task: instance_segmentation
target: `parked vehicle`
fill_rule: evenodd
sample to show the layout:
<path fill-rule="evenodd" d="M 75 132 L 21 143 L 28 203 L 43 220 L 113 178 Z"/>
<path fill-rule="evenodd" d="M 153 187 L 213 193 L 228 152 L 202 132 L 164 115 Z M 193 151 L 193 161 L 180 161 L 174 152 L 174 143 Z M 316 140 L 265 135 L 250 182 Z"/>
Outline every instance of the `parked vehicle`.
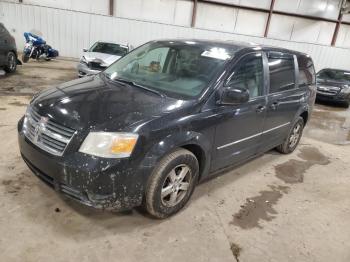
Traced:
<path fill-rule="evenodd" d="M 350 71 L 335 69 L 325 68 L 327 69 L 323 69 L 317 73 L 317 99 L 320 100 L 334 101 L 346 104 L 347 107 L 349 107 L 350 99 Z"/>
<path fill-rule="evenodd" d="M 15 39 L 11 35 L 2 23 L 0 23 L 0 68 L 2 68 L 8 73 L 16 72 L 17 64 L 21 64 L 17 57 L 17 51 Z"/>
<path fill-rule="evenodd" d="M 24 117 L 18 122 L 19 144 L 22 157 L 34 174 L 56 190 L 84 204 L 98 208 L 117 209 L 126 209 L 144 204 L 149 213 L 158 218 L 164 218 L 177 212 L 187 203 L 197 183 L 225 167 L 239 164 L 274 148 L 284 154 L 292 152 L 298 144 L 312 109 L 316 95 L 315 72 L 311 58 L 304 54 L 288 50 L 241 43 L 188 40 L 152 41 L 134 50 L 97 75 L 81 78 L 41 92 L 33 98 Z"/>
<path fill-rule="evenodd" d="M 45 40 L 39 36 L 31 33 L 25 32 L 24 35 L 26 42 L 23 52 L 22 56 L 22 60 L 24 63 L 28 62 L 30 58 L 38 60 L 42 58 L 46 60 L 47 61 L 51 60 L 52 58 L 56 58 L 59 54 L 59 52 L 51 47 L 50 45 L 47 45 Z"/>
<path fill-rule="evenodd" d="M 83 77 L 83 76 L 96 74 L 104 70 L 113 63 L 126 54 L 133 48 L 129 45 L 123 45 L 114 43 L 104 42 L 96 42 L 91 48 L 87 49 L 83 49 L 83 54 L 77 67 L 79 77 Z"/>

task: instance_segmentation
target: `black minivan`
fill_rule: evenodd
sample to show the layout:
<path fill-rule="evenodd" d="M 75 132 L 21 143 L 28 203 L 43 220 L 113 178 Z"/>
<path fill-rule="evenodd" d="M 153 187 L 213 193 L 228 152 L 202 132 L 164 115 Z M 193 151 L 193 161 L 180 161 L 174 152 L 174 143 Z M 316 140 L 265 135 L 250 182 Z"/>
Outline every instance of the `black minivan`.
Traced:
<path fill-rule="evenodd" d="M 236 42 L 193 40 L 164 40 L 149 42 L 134 50 L 97 75 L 71 81 L 41 92 L 32 98 L 25 114 L 18 123 L 18 135 L 20 151 L 24 160 L 36 176 L 56 190 L 87 205 L 104 209 L 126 209 L 143 205 L 150 214 L 160 219 L 178 212 L 188 201 L 197 183 L 228 166 L 236 165 L 276 147 L 282 153 L 290 153 L 296 148 L 314 104 L 316 94 L 315 73 L 312 59 L 307 55 L 289 50 Z"/>

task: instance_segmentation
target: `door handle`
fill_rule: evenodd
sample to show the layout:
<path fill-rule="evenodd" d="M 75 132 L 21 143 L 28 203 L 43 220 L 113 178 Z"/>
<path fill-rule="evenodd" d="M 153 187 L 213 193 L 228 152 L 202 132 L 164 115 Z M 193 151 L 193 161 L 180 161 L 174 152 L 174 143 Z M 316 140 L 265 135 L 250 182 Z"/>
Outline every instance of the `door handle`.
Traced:
<path fill-rule="evenodd" d="M 270 107 L 271 109 L 276 110 L 279 104 L 279 102 L 273 102 Z"/>
<path fill-rule="evenodd" d="M 265 106 L 261 106 L 261 105 L 257 107 L 256 110 L 257 113 L 261 113 L 267 108 Z"/>

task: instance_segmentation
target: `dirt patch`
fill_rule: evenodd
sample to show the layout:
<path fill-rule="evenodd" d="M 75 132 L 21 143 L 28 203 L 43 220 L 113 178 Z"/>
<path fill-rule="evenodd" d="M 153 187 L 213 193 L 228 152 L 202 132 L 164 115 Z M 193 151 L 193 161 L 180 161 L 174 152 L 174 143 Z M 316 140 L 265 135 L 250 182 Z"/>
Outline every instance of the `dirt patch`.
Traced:
<path fill-rule="evenodd" d="M 230 246 L 230 248 L 234 257 L 237 262 L 241 261 L 239 259 L 240 254 L 242 250 L 242 249 L 239 245 L 235 243 L 231 243 Z"/>
<path fill-rule="evenodd" d="M 277 212 L 274 207 L 282 196 L 287 193 L 288 193 L 289 187 L 283 186 L 275 186 L 271 185 L 269 190 L 260 191 L 259 195 L 251 198 L 247 198 L 246 202 L 243 206 L 242 204 L 240 209 L 237 213 L 233 215 L 233 220 L 230 224 L 236 225 L 243 229 L 249 229 L 257 227 L 262 228 L 259 220 L 270 221 L 275 218 Z"/>
<path fill-rule="evenodd" d="M 303 160 L 299 160 L 291 159 L 284 163 L 275 166 L 275 172 L 277 177 L 285 182 L 289 184 L 302 183 L 304 179 L 304 173 L 311 167 L 316 164 L 321 165 L 326 165 L 330 163 L 329 159 L 324 155 L 316 148 L 312 147 L 303 147 L 298 155 Z"/>
<path fill-rule="evenodd" d="M 9 193 L 13 194 L 18 193 L 21 189 L 21 185 L 13 180 L 3 180 L 2 183 L 2 185 L 6 186 L 6 192 Z"/>
<path fill-rule="evenodd" d="M 28 104 L 17 101 L 9 103 L 10 105 L 19 106 L 27 106 Z"/>
<path fill-rule="evenodd" d="M 1 106 L 0 111 L 4 111 L 8 109 L 5 108 L 2 108 Z"/>
<path fill-rule="evenodd" d="M 32 95 L 48 87 L 55 86 L 67 81 L 72 80 L 77 78 L 77 73 L 75 67 L 77 62 L 69 61 L 63 61 L 57 60 L 45 63 L 41 63 L 33 61 L 18 68 L 16 72 L 12 74 L 9 74 L 5 77 L 1 79 L 0 96 L 10 95 Z"/>
<path fill-rule="evenodd" d="M 20 173 L 16 175 L 15 175 L 13 179 L 9 179 L 3 180 L 1 181 L 1 185 L 5 187 L 5 190 L 7 193 L 17 195 L 23 188 L 27 187 L 29 188 L 33 186 L 33 182 L 29 181 L 28 175 L 27 175 L 24 173 Z"/>

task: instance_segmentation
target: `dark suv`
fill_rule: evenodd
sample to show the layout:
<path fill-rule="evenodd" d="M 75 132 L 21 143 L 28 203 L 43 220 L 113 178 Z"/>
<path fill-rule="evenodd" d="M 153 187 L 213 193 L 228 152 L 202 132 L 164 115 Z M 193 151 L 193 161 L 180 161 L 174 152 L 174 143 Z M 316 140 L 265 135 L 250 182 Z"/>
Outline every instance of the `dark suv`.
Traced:
<path fill-rule="evenodd" d="M 344 103 L 348 108 L 350 101 L 350 71 L 344 71 L 344 70 L 325 68 L 327 69 L 323 69 L 317 73 L 317 99 L 320 100 L 334 101 L 335 102 Z"/>
<path fill-rule="evenodd" d="M 17 50 L 15 40 L 10 34 L 1 22 L 0 24 L 0 68 L 3 68 L 6 72 L 11 73 L 16 71 L 17 64 L 20 63 L 17 58 Z"/>
<path fill-rule="evenodd" d="M 311 58 L 304 54 L 288 50 L 241 43 L 188 40 L 166 40 L 150 42 L 134 50 L 97 75 L 71 81 L 40 93 L 33 98 L 24 117 L 18 122 L 19 144 L 22 157 L 32 171 L 43 181 L 58 191 L 87 205 L 107 209 L 127 209 L 143 204 L 154 217 L 163 218 L 175 213 L 183 207 L 189 199 L 197 183 L 217 171 L 227 166 L 236 165 L 273 148 L 283 153 L 290 153 L 296 148 L 313 106 L 316 93 L 314 66 Z"/>

